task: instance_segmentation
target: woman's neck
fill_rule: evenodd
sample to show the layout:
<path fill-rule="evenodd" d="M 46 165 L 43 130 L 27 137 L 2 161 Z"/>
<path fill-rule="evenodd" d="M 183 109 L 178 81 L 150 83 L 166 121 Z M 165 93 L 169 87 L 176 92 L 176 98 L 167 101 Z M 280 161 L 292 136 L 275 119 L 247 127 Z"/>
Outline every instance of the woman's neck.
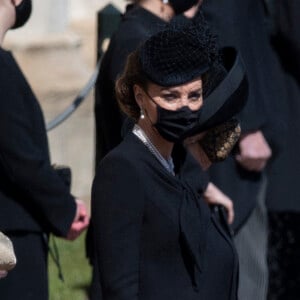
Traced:
<path fill-rule="evenodd" d="M 168 4 L 163 4 L 162 0 L 154 0 L 156 1 L 150 0 L 142 0 L 138 2 L 138 5 L 149 11 L 161 19 L 167 22 L 168 22 L 174 17 L 175 13 L 172 7 Z"/>
<path fill-rule="evenodd" d="M 137 124 L 138 124 L 145 133 L 151 142 L 163 157 L 166 159 L 170 158 L 171 156 L 174 145 L 174 143 L 170 142 L 163 138 L 151 124 L 145 120 L 140 119 Z"/>

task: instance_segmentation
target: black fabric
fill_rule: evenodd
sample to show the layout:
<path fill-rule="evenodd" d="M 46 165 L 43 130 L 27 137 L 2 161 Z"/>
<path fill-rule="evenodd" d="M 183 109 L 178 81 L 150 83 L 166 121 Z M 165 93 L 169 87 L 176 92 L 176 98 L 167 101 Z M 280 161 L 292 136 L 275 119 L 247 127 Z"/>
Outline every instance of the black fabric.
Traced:
<path fill-rule="evenodd" d="M 300 28 L 299 24 L 300 12 L 300 5 L 299 1 L 295 0 L 289 0 L 287 1 L 275 1 L 274 6 L 274 13 L 275 21 L 274 19 L 275 35 L 274 40 L 276 44 L 276 47 L 282 61 L 284 69 L 289 73 L 293 75 L 300 85 L 300 59 L 299 55 L 300 51 Z"/>
<path fill-rule="evenodd" d="M 47 138 L 43 116 L 39 105 L 29 86 L 11 54 L 0 48 L 0 207 L 0 230 L 19 230 L 41 232 L 51 232 L 57 235 L 66 236 L 75 215 L 76 205 L 73 197 L 69 194 L 68 189 L 59 176 L 53 169 L 50 163 Z"/>
<path fill-rule="evenodd" d="M 249 86 L 243 61 L 234 48 L 222 48 L 224 69 L 224 75 L 217 81 L 212 84 L 210 93 L 205 97 L 204 95 L 204 103 L 199 112 L 198 124 L 191 129 L 187 134 L 190 135 L 195 134 L 210 129 L 227 121 L 240 113 L 247 103 L 248 97 Z"/>
<path fill-rule="evenodd" d="M 198 0 L 169 0 L 170 3 L 174 10 L 176 14 L 181 14 L 192 7 L 198 3 Z"/>
<path fill-rule="evenodd" d="M 165 29 L 154 35 L 145 42 L 139 49 L 139 55 L 141 66 L 143 71 L 150 80 L 155 83 L 162 86 L 174 86 L 183 84 L 191 81 L 199 77 L 215 65 L 220 63 L 215 38 L 210 32 L 203 18 L 198 18 L 193 22 L 188 22 L 183 27 L 180 23 L 177 29 L 176 22 Z"/>
<path fill-rule="evenodd" d="M 267 139 L 268 143 L 271 145 L 274 157 L 284 147 L 285 141 L 286 127 L 285 118 L 282 114 L 281 102 L 285 97 L 285 93 L 283 87 L 283 79 L 280 73 L 280 66 L 274 52 L 270 46 L 268 38 L 268 33 L 264 21 L 264 9 L 262 1 L 254 0 L 249 0 L 243 1 L 231 0 L 220 4 L 220 1 L 210 0 L 203 3 L 202 7 L 207 20 L 219 37 L 219 42 L 222 47 L 230 46 L 236 48 L 242 57 L 246 67 L 247 75 L 249 82 L 249 95 L 247 104 L 239 116 L 243 133 L 261 130 Z M 236 168 L 236 164 L 232 155 L 232 159 L 224 162 L 219 165 L 213 166 L 212 171 L 212 181 L 217 183 L 219 188 L 226 192 L 230 198 L 234 201 L 236 220 L 234 224 L 235 229 L 239 228 L 247 219 L 251 211 L 255 206 L 256 197 L 254 197 L 259 191 L 260 180 L 250 172 Z M 228 177 L 233 180 L 227 181 Z M 231 177 L 226 174 L 231 173 Z"/>
<path fill-rule="evenodd" d="M 23 0 L 19 5 L 15 7 L 16 17 L 14 25 L 13 25 L 12 29 L 14 29 L 18 28 L 22 26 L 27 22 L 30 17 L 32 9 L 32 4 L 31 0 Z"/>
<path fill-rule="evenodd" d="M 300 262 L 299 258 L 300 244 L 300 216 L 299 212 L 269 212 L 269 251 L 268 256 L 270 277 L 269 275 L 269 287 L 268 300 L 298 300 L 300 296 Z"/>
<path fill-rule="evenodd" d="M 149 96 L 156 105 L 157 119 L 154 126 L 162 137 L 171 142 L 176 143 L 182 142 L 187 137 L 186 133 L 192 128 L 196 125 L 199 117 L 199 110 L 193 111 L 188 106 L 184 106 L 179 109 L 174 111 L 166 109 L 160 106 Z"/>
<path fill-rule="evenodd" d="M 0 288 L 1 300 L 15 300 L 19 299 L 26 300 L 48 300 L 48 287 L 47 250 L 45 242 L 41 233 L 35 233 L 7 231 L 6 234 L 12 241 L 17 259 L 16 267 L 11 271 L 5 279 L 0 280 Z"/>
<path fill-rule="evenodd" d="M 274 22 L 277 29 L 274 33 L 273 37 L 276 41 L 274 48 L 277 52 L 282 67 L 281 71 L 284 76 L 283 82 L 286 90 L 286 97 L 281 100 L 281 112 L 285 119 L 287 131 L 283 138 L 285 144 L 279 156 L 275 159 L 270 171 L 271 177 L 269 181 L 269 185 L 267 202 L 269 210 L 273 212 L 300 212 L 300 203 L 298 200 L 300 197 L 300 191 L 298 187 L 300 174 L 300 138 L 299 140 L 300 126 L 299 118 L 300 110 L 300 95 L 299 72 L 300 68 L 299 59 L 300 55 L 299 40 L 299 33 L 300 23 L 299 15 L 300 9 L 298 1 L 289 0 L 285 1 L 277 1 L 275 7 L 276 9 Z"/>
<path fill-rule="evenodd" d="M 93 185 L 92 198 L 92 219 L 97 257 L 97 267 L 99 271 L 102 288 L 102 299 L 106 300 L 113 299 L 141 299 L 145 300 L 176 299 L 180 300 L 205 299 L 217 300 L 222 299 L 236 299 L 237 262 L 235 253 L 228 229 L 221 222 L 219 214 L 211 214 L 203 200 L 195 191 L 194 183 L 183 181 L 187 178 L 184 173 L 182 179 L 180 173 L 175 177 L 169 174 L 143 143 L 134 135 L 130 133 L 123 142 L 105 157 L 99 165 Z"/>
<path fill-rule="evenodd" d="M 121 112 L 116 101 L 114 89 L 116 79 L 118 75 L 123 71 L 128 54 L 134 50 L 145 40 L 155 33 L 161 30 L 167 23 L 148 11 L 138 6 L 127 10 L 117 31 L 112 38 L 108 49 L 103 58 L 95 89 L 96 94 L 95 103 L 96 139 L 96 165 L 107 153 L 121 142 L 121 129 L 125 117 Z"/>

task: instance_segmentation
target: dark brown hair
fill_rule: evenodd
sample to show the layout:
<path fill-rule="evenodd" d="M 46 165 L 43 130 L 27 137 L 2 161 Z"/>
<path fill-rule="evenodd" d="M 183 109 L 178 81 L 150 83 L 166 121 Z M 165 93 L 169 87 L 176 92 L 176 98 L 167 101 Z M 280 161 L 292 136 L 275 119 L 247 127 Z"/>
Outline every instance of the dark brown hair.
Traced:
<path fill-rule="evenodd" d="M 116 98 L 122 111 L 127 115 L 132 118 L 136 121 L 140 118 L 140 109 L 136 101 L 133 89 L 133 86 L 136 84 L 142 88 L 146 90 L 149 81 L 143 72 L 139 59 L 139 55 L 138 51 L 134 51 L 128 56 L 124 70 L 120 77 L 117 79 L 115 88 Z"/>

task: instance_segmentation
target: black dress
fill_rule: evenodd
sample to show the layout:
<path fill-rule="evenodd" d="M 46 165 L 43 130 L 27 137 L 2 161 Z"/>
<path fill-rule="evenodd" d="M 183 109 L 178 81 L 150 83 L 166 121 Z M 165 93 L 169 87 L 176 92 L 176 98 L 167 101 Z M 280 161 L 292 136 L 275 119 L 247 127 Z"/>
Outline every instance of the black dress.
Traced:
<path fill-rule="evenodd" d="M 50 162 L 47 138 L 43 116 L 39 105 L 27 82 L 14 59 L 10 53 L 0 48 L 0 208 L 0 227 L 13 241 L 18 262 L 16 267 L 5 280 L 0 280 L 0 291 L 1 299 L 47 299 L 47 245 L 44 238 L 49 232 L 59 236 L 66 236 L 75 216 L 76 206 L 74 199 L 61 179 L 51 166 Z"/>
<path fill-rule="evenodd" d="M 147 10 L 139 6 L 129 6 L 120 24 L 118 29 L 112 38 L 108 49 L 103 58 L 99 75 L 97 81 L 95 89 L 96 94 L 95 105 L 96 139 L 96 164 L 112 149 L 120 143 L 122 139 L 121 134 L 121 130 L 125 117 L 121 112 L 116 99 L 114 89 L 117 76 L 123 71 L 128 54 L 133 51 L 145 40 L 158 31 L 161 30 L 166 23 L 161 19 Z"/>
<path fill-rule="evenodd" d="M 201 197 L 195 191 L 195 176 L 189 181 L 185 175 L 182 179 L 179 172 L 175 177 L 166 170 L 149 150 L 133 133 L 129 133 L 121 144 L 114 149 L 103 159 L 99 165 L 93 185 L 92 200 L 92 224 L 94 229 L 95 245 L 97 255 L 95 262 L 102 288 L 102 299 L 107 300 L 129 299 L 158 300 L 173 299 L 183 300 L 206 299 L 215 300 L 236 299 L 238 262 L 225 219 L 221 212 L 212 213 Z"/>

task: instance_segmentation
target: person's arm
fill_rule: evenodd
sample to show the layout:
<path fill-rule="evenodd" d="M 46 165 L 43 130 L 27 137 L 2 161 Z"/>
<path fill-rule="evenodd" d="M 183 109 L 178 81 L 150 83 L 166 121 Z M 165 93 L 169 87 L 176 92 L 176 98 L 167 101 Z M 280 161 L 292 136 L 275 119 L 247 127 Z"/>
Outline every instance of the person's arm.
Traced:
<path fill-rule="evenodd" d="M 13 75 L 2 70 L 0 73 L 0 79 L 1 83 L 0 94 L 1 107 L 0 108 L 0 164 L 7 179 L 15 188 L 19 196 L 22 192 L 25 197 L 18 197 L 16 201 L 27 201 L 23 205 L 31 208 L 32 212 L 37 216 L 50 231 L 59 236 L 67 236 L 71 225 L 74 220 L 76 212 L 76 204 L 73 196 L 69 193 L 67 188 L 53 169 L 51 165 L 47 154 L 36 141 L 33 137 L 41 130 L 32 127 L 30 120 L 31 116 L 26 106 L 27 104 L 23 96 L 22 91 L 12 83 Z"/>
<path fill-rule="evenodd" d="M 103 300 L 135 300 L 139 299 L 139 271 L 140 257 L 141 231 L 143 212 L 143 198 L 139 178 L 135 172 L 133 165 L 116 157 L 109 157 L 109 159 L 105 159 L 99 168 L 93 184 L 92 197 L 92 219 L 96 249 L 98 268 L 100 271 L 101 284 L 103 295 Z"/>

